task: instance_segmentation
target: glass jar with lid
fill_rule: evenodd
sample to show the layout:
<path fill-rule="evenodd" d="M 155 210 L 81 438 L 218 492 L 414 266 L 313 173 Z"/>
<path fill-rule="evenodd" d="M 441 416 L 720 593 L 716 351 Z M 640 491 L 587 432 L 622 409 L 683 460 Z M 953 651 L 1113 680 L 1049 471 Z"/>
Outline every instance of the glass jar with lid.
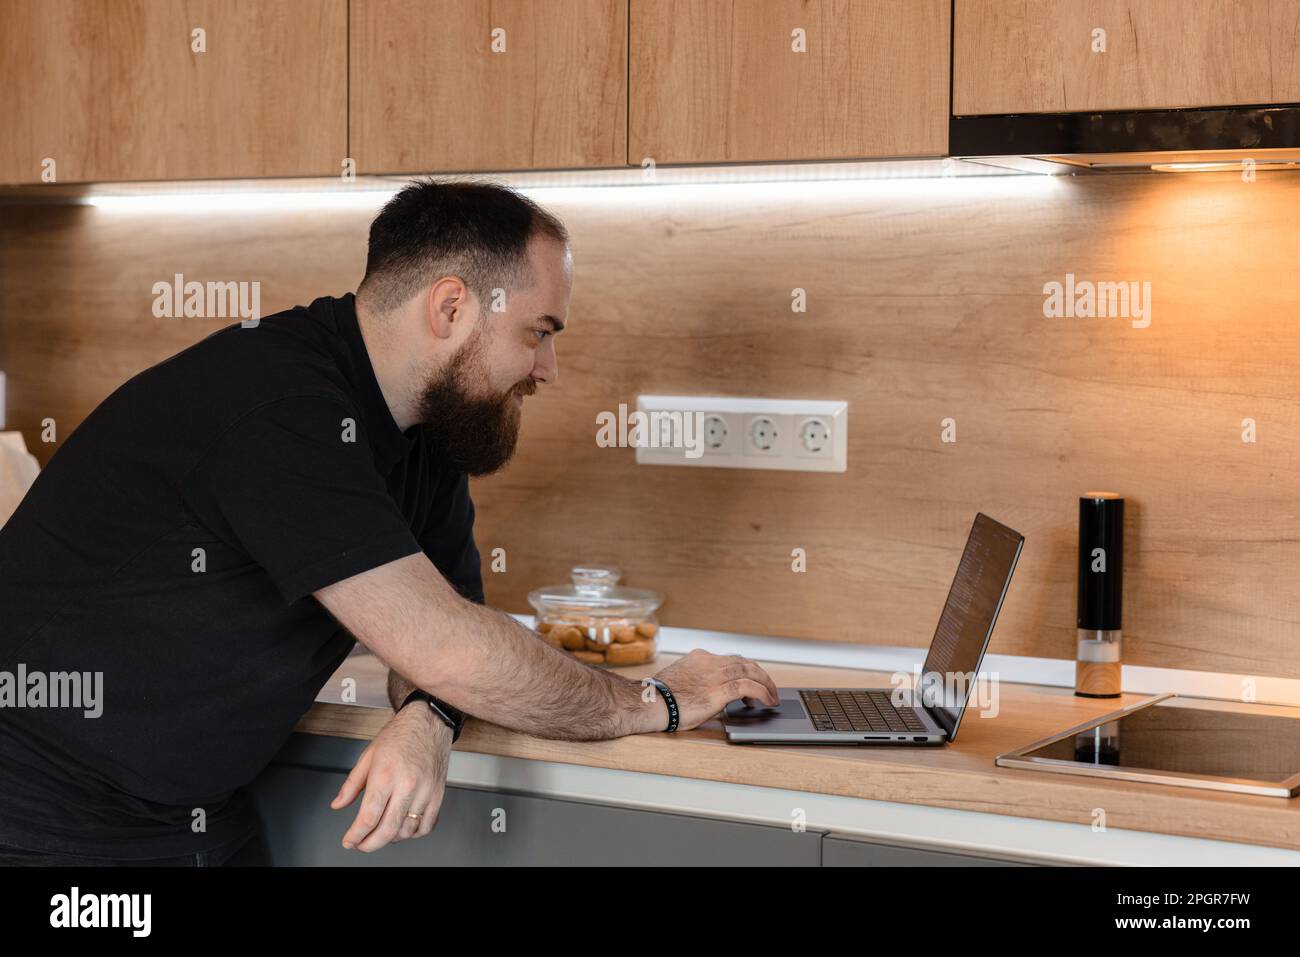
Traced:
<path fill-rule="evenodd" d="M 528 598 L 536 613 L 536 630 L 547 643 L 589 664 L 616 666 L 640 665 L 653 661 L 656 655 L 658 623 L 654 613 L 664 600 L 660 593 L 618 585 L 620 573 L 617 568 L 606 566 L 581 566 L 571 569 L 572 584 L 540 588 L 530 592 Z"/>

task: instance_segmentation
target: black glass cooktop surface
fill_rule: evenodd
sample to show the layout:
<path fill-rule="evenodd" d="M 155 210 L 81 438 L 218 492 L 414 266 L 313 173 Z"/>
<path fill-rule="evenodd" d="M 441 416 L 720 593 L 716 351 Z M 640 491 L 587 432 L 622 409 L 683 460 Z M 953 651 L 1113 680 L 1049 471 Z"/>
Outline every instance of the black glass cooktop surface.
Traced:
<path fill-rule="evenodd" d="M 1300 794 L 1300 708 L 1168 695 L 1162 695 L 1108 714 L 997 758 L 998 765 L 1147 782 L 1288 797 Z"/>

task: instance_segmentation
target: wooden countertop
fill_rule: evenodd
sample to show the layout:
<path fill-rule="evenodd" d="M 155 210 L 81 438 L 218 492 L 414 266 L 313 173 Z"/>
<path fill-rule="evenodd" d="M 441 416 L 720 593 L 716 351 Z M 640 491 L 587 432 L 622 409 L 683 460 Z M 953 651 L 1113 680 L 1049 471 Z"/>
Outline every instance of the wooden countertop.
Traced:
<path fill-rule="evenodd" d="M 939 747 L 804 747 L 728 744 L 716 720 L 688 733 L 638 735 L 602 742 L 547 741 L 476 720 L 469 721 L 455 748 L 479 753 L 894 802 L 1092 825 L 1097 808 L 1104 809 L 1107 828 L 1120 828 L 1300 850 L 1300 800 L 1115 781 L 996 767 L 994 757 L 1148 696 L 1127 693 L 1121 699 L 1093 700 L 1075 697 L 1070 689 L 1001 683 L 998 717 L 985 719 L 968 712 L 955 744 Z M 391 717 L 385 693 L 386 668 L 373 655 L 359 654 L 348 658 L 295 729 L 301 732 L 360 739 L 372 739 Z M 764 662 L 777 685 L 812 687 L 889 687 L 889 674 Z M 619 669 L 624 676 L 637 680 L 666 666 L 675 656 L 661 654 L 655 666 Z M 347 678 L 355 680 L 355 703 L 334 703 Z"/>

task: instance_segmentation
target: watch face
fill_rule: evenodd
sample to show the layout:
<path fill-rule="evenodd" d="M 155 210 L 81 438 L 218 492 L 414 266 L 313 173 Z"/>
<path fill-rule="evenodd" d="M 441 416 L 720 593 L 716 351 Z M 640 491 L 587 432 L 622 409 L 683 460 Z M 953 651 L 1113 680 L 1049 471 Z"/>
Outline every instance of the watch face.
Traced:
<path fill-rule="evenodd" d="M 439 702 L 431 696 L 427 696 L 425 699 L 431 711 L 453 730 L 453 742 L 457 739 L 464 721 L 464 716 L 454 709 Z"/>

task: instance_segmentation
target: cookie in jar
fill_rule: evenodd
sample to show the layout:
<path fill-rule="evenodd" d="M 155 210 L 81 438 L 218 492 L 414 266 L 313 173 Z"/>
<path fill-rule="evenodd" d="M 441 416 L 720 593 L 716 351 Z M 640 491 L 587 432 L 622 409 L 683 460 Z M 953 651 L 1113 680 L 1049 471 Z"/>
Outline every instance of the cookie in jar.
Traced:
<path fill-rule="evenodd" d="M 619 586 L 620 570 L 607 566 L 581 566 L 571 569 L 571 584 L 540 588 L 528 594 L 536 615 L 536 631 L 549 644 L 587 664 L 616 667 L 650 663 L 656 658 L 658 625 L 655 613 L 664 600 L 660 592 Z"/>

